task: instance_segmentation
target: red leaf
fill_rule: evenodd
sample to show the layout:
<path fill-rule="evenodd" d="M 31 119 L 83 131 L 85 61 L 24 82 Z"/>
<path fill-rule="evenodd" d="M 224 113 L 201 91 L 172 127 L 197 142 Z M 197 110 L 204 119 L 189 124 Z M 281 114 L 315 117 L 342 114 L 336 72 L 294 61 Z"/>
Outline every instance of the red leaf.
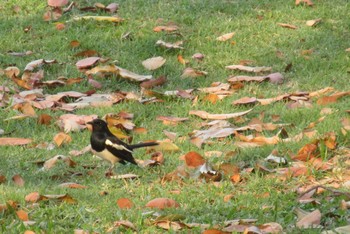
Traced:
<path fill-rule="evenodd" d="M 205 159 L 199 154 L 197 152 L 191 151 L 192 152 L 188 152 L 185 156 L 185 161 L 187 166 L 192 167 L 197 167 L 203 165 L 205 163 Z"/>

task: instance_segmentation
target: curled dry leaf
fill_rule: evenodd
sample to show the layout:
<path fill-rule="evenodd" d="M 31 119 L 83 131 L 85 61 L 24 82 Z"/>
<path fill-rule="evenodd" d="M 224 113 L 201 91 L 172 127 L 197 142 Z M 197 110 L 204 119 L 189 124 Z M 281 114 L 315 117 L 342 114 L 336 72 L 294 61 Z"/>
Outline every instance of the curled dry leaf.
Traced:
<path fill-rule="evenodd" d="M 187 153 L 184 155 L 185 162 L 188 167 L 196 167 L 201 166 L 206 162 L 204 158 L 198 153 L 196 152 L 192 151 Z"/>
<path fill-rule="evenodd" d="M 167 198 L 157 198 L 150 201 L 146 204 L 146 207 L 153 208 L 163 209 L 168 208 L 175 208 L 179 207 L 179 204 L 174 200 Z"/>
<path fill-rule="evenodd" d="M 241 112 L 225 114 L 210 114 L 205 111 L 195 110 L 190 111 L 189 114 L 191 115 L 195 115 L 203 119 L 220 120 L 229 119 L 239 117 L 245 115 L 254 109 L 249 109 L 249 110 Z"/>
<path fill-rule="evenodd" d="M 0 146 L 11 146 L 22 145 L 26 145 L 32 143 L 32 139 L 24 138 L 6 138 L 2 137 L 1 139 L 0 137 Z"/>
<path fill-rule="evenodd" d="M 226 41 L 232 38 L 235 34 L 235 32 L 230 32 L 232 33 L 228 33 L 220 36 L 216 38 L 216 40 L 221 41 Z"/>
<path fill-rule="evenodd" d="M 41 195 L 41 200 L 54 200 L 62 202 L 65 202 L 71 204 L 75 204 L 76 202 L 76 200 L 68 194 L 63 194 L 53 195 L 49 194 L 51 195 Z"/>
<path fill-rule="evenodd" d="M 310 20 L 306 21 L 306 25 L 311 27 L 315 26 L 321 22 L 321 19 L 313 19 L 315 20 Z"/>
<path fill-rule="evenodd" d="M 61 132 L 57 134 L 56 134 L 53 139 L 56 145 L 59 147 L 64 144 L 67 144 L 71 142 L 72 140 L 72 139 L 68 134 Z"/>
<path fill-rule="evenodd" d="M 158 86 L 165 84 L 167 82 L 167 78 L 165 76 L 162 76 L 158 77 L 158 78 L 146 81 L 144 81 L 139 85 L 143 88 L 148 89 Z"/>
<path fill-rule="evenodd" d="M 46 160 L 43 166 L 44 169 L 50 169 L 54 167 L 58 161 L 64 161 L 66 165 L 70 167 L 74 167 L 76 164 L 71 158 L 63 155 L 57 155 L 50 159 Z"/>
<path fill-rule="evenodd" d="M 168 43 L 161 40 L 158 40 L 156 43 L 156 45 L 167 49 L 185 49 L 181 46 L 183 42 L 181 41 L 174 43 Z"/>
<path fill-rule="evenodd" d="M 17 174 L 13 176 L 12 179 L 15 184 L 16 185 L 22 187 L 24 186 L 25 182 L 21 175 Z"/>
<path fill-rule="evenodd" d="M 129 79 L 133 81 L 141 82 L 143 81 L 152 79 L 152 75 L 140 75 L 130 71 L 117 66 L 115 66 L 118 71 L 117 72 L 118 76 L 122 77 L 123 78 Z"/>
<path fill-rule="evenodd" d="M 181 76 L 182 78 L 195 77 L 206 76 L 208 73 L 204 71 L 197 70 L 193 68 L 187 67 L 189 68 L 185 68 Z"/>
<path fill-rule="evenodd" d="M 142 65 L 148 70 L 155 70 L 159 68 L 164 65 L 164 64 L 166 61 L 166 59 L 160 56 L 156 57 L 154 57 L 147 59 L 142 62 Z"/>
<path fill-rule="evenodd" d="M 175 125 L 180 122 L 184 122 L 188 120 L 189 120 L 189 118 L 183 117 L 166 116 L 159 116 L 155 119 L 163 122 L 163 124 L 168 125 Z"/>
<path fill-rule="evenodd" d="M 258 73 L 263 72 L 268 72 L 272 70 L 272 68 L 270 67 L 253 67 L 241 65 L 228 65 L 230 66 L 226 66 L 225 68 L 231 70 L 238 70 L 248 72 Z"/>
<path fill-rule="evenodd" d="M 134 205 L 132 201 L 130 199 L 126 198 L 119 198 L 116 203 L 117 203 L 118 207 L 121 209 L 129 209 L 133 207 Z"/>
<path fill-rule="evenodd" d="M 134 224 L 127 220 L 122 220 L 114 222 L 113 227 L 109 228 L 107 231 L 107 233 L 113 232 L 115 229 L 121 226 L 125 228 L 132 229 L 130 230 L 136 231 L 137 231 L 137 230 Z"/>
<path fill-rule="evenodd" d="M 47 2 L 49 6 L 54 7 L 61 7 L 66 5 L 67 3 L 68 5 L 68 0 L 48 0 Z"/>
<path fill-rule="evenodd" d="M 321 222 L 321 213 L 318 209 L 310 213 L 308 213 L 301 218 L 300 218 L 296 224 L 297 227 L 300 228 L 305 228 L 303 229 L 310 228 L 315 228 L 319 226 Z"/>
<path fill-rule="evenodd" d="M 196 53 L 192 55 L 192 58 L 200 61 L 204 59 L 205 56 L 201 53 Z"/>
<path fill-rule="evenodd" d="M 166 26 L 157 26 L 153 28 L 154 33 L 155 32 L 159 32 L 163 31 L 168 32 L 174 32 L 179 30 L 179 27 L 175 25 L 170 25 Z"/>
<path fill-rule="evenodd" d="M 282 23 L 277 23 L 277 25 L 278 25 L 285 28 L 293 29 L 297 29 L 298 27 L 294 25 L 290 24 Z"/>
<path fill-rule="evenodd" d="M 77 183 L 71 182 L 65 182 L 67 183 L 63 183 L 57 186 L 64 188 L 68 188 L 79 189 L 85 189 L 88 187 Z"/>
<path fill-rule="evenodd" d="M 91 67 L 95 65 L 101 58 L 99 57 L 90 57 L 80 60 L 75 64 L 78 69 L 83 69 Z"/>
<path fill-rule="evenodd" d="M 44 64 L 52 64 L 58 62 L 55 60 L 51 60 L 39 59 L 37 60 L 31 61 L 31 62 L 27 64 L 24 70 L 25 72 L 32 71 L 36 68 Z"/>
<path fill-rule="evenodd" d="M 41 194 L 40 196 L 39 192 L 32 192 L 25 196 L 25 201 L 27 202 L 34 203 L 38 202 L 41 198 Z"/>
<path fill-rule="evenodd" d="M 20 73 L 20 72 L 19 68 L 13 66 L 9 66 L 11 67 L 8 67 L 5 69 L 4 70 L 5 75 L 9 78 L 18 77 L 18 76 Z"/>

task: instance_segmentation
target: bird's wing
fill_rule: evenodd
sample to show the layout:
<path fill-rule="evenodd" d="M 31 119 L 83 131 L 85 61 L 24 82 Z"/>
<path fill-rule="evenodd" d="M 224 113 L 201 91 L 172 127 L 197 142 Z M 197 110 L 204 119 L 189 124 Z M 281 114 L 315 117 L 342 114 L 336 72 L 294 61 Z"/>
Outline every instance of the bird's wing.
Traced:
<path fill-rule="evenodd" d="M 105 145 L 108 151 L 109 151 L 114 155 L 122 160 L 127 161 L 134 164 L 137 164 L 134 159 L 132 155 L 132 149 L 129 148 L 127 144 L 118 139 L 113 136 L 108 136 L 105 141 Z"/>

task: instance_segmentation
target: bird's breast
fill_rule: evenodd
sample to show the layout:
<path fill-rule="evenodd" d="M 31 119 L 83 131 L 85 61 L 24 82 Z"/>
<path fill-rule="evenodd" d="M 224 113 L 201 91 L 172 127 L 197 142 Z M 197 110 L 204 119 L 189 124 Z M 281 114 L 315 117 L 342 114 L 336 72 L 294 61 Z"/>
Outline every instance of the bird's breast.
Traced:
<path fill-rule="evenodd" d="M 101 151 L 97 151 L 92 149 L 92 153 L 97 156 L 111 163 L 111 164 L 115 164 L 117 162 L 121 160 L 119 158 L 115 156 L 110 152 L 106 149 L 105 149 Z"/>

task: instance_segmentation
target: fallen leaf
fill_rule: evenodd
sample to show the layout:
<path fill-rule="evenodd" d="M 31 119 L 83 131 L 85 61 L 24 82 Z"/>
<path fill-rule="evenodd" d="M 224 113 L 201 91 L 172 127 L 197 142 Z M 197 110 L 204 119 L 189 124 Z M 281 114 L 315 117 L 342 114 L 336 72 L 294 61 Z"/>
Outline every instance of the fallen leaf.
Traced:
<path fill-rule="evenodd" d="M 32 139 L 26 138 L 6 138 L 2 137 L 1 139 L 0 137 L 0 146 L 7 146 L 5 145 L 9 146 L 24 145 L 32 143 Z"/>
<path fill-rule="evenodd" d="M 290 24 L 282 23 L 277 23 L 277 25 L 278 25 L 285 28 L 293 29 L 297 29 L 298 27 L 294 25 Z"/>
<path fill-rule="evenodd" d="M 231 103 L 234 105 L 240 105 L 253 104 L 257 102 L 258 100 L 257 98 L 253 97 L 245 97 L 241 98 Z"/>
<path fill-rule="evenodd" d="M 206 76 L 208 73 L 204 71 L 197 70 L 193 68 L 187 67 L 189 68 L 185 68 L 181 76 L 182 78 L 195 77 Z"/>
<path fill-rule="evenodd" d="M 53 195 L 49 194 L 51 195 L 41 195 L 41 200 L 54 200 L 62 202 L 67 202 L 65 203 L 74 204 L 78 202 L 72 197 L 68 194 L 58 194 Z"/>
<path fill-rule="evenodd" d="M 67 165 L 70 167 L 74 167 L 76 164 L 71 158 L 63 155 L 57 155 L 49 159 L 44 162 L 43 167 L 45 169 L 49 169 L 53 168 L 56 164 L 58 162 L 62 160 Z"/>
<path fill-rule="evenodd" d="M 190 119 L 185 117 L 180 118 L 182 117 L 166 116 L 159 116 L 155 119 L 163 122 L 163 124 L 168 125 L 176 125 L 177 123 L 184 122 Z"/>
<path fill-rule="evenodd" d="M 58 186 L 63 188 L 67 188 L 80 189 L 84 189 L 88 187 L 77 183 L 71 182 L 67 182 L 65 183 L 59 184 Z"/>
<path fill-rule="evenodd" d="M 196 53 L 192 55 L 192 58 L 200 61 L 204 59 L 205 56 L 201 53 Z"/>
<path fill-rule="evenodd" d="M 194 115 L 198 116 L 203 119 L 220 120 L 229 119 L 239 117 L 245 115 L 251 111 L 253 110 L 252 109 L 245 111 L 241 112 L 225 114 L 210 114 L 205 111 L 195 110 L 191 110 L 189 113 L 190 115 Z"/>
<path fill-rule="evenodd" d="M 86 50 L 79 52 L 73 55 L 76 57 L 92 57 L 99 54 L 98 53 L 98 52 L 94 50 Z"/>
<path fill-rule="evenodd" d="M 232 38 L 235 34 L 235 32 L 230 32 L 232 33 L 228 33 L 220 36 L 216 38 L 216 40 L 221 41 L 226 41 Z"/>
<path fill-rule="evenodd" d="M 227 232 L 216 229 L 208 229 L 203 232 L 201 233 L 204 234 L 229 234 L 233 232 Z"/>
<path fill-rule="evenodd" d="M 7 180 L 5 176 L 0 174 L 0 184 L 2 184 L 6 182 Z"/>
<path fill-rule="evenodd" d="M 320 20 L 322 19 L 313 19 L 315 20 L 310 20 L 306 21 L 306 25 L 311 27 L 315 26 L 322 21 Z"/>
<path fill-rule="evenodd" d="M 38 202 L 41 198 L 41 194 L 40 196 L 39 192 L 32 192 L 25 196 L 25 201 L 27 202 L 34 203 Z"/>
<path fill-rule="evenodd" d="M 167 82 L 167 78 L 165 76 L 161 76 L 156 79 L 152 79 L 147 81 L 144 81 L 139 85 L 143 88 L 148 89 L 158 86 L 165 84 Z"/>
<path fill-rule="evenodd" d="M 90 57 L 80 60 L 75 64 L 78 69 L 82 69 L 91 67 L 95 65 L 101 58 L 99 57 Z"/>
<path fill-rule="evenodd" d="M 321 222 L 321 213 L 317 208 L 316 210 L 310 213 L 309 213 L 297 221 L 296 226 L 299 228 L 304 228 L 302 229 L 311 228 L 315 228 L 319 226 Z"/>
<path fill-rule="evenodd" d="M 22 175 L 17 174 L 13 176 L 12 179 L 15 184 L 16 185 L 20 187 L 23 187 L 25 183 L 24 179 L 20 176 Z"/>
<path fill-rule="evenodd" d="M 268 72 L 272 70 L 272 68 L 270 67 L 253 67 L 241 65 L 228 65 L 230 66 L 226 66 L 225 68 L 231 70 L 238 70 L 248 72 L 258 73 L 263 72 Z"/>
<path fill-rule="evenodd" d="M 127 198 L 120 198 L 117 200 L 117 204 L 120 209 L 129 209 L 133 207 L 134 206 L 133 202 L 129 199 Z"/>
<path fill-rule="evenodd" d="M 205 162 L 205 160 L 199 153 L 192 151 L 187 153 L 184 156 L 185 161 L 187 166 L 190 167 L 195 167 L 195 168 L 204 164 Z"/>
<path fill-rule="evenodd" d="M 47 4 L 52 7 L 61 7 L 67 4 L 68 4 L 68 0 L 47 0 Z"/>
<path fill-rule="evenodd" d="M 169 140 L 158 140 L 159 145 L 153 146 L 149 148 L 156 150 L 154 151 L 160 151 L 175 152 L 180 150 L 179 147 Z"/>
<path fill-rule="evenodd" d="M 147 59 L 142 62 L 142 65 L 148 70 L 155 70 L 159 68 L 164 65 L 164 64 L 166 61 L 166 59 L 160 56 L 156 57 L 154 57 Z"/>
<path fill-rule="evenodd" d="M 174 200 L 167 198 L 157 198 L 150 201 L 146 204 L 146 207 L 153 208 L 163 209 L 168 208 L 175 208 L 179 207 L 179 204 Z"/>
<path fill-rule="evenodd" d="M 337 102 L 340 97 L 341 99 L 341 97 L 350 95 L 350 91 L 346 92 L 337 92 L 329 96 L 325 96 L 318 99 L 317 102 L 318 105 L 324 105 Z"/>
<path fill-rule="evenodd" d="M 138 231 L 137 230 L 134 224 L 127 220 L 122 220 L 114 222 L 113 227 L 109 228 L 107 231 L 107 233 L 113 232 L 115 229 L 121 226 L 125 228 L 130 229 L 134 231 Z"/>
<path fill-rule="evenodd" d="M 166 31 L 167 32 L 174 32 L 179 30 L 179 27 L 175 25 L 169 25 L 167 26 L 157 26 L 153 28 L 153 31 L 156 32 Z"/>
<path fill-rule="evenodd" d="M 67 144 L 71 142 L 72 140 L 72 139 L 68 134 L 61 132 L 57 134 L 56 134 L 53 139 L 56 145 L 59 147 L 64 144 Z"/>
<path fill-rule="evenodd" d="M 16 214 L 18 218 L 22 221 L 27 221 L 29 220 L 28 213 L 25 211 L 21 209 L 21 210 L 16 211 Z"/>

